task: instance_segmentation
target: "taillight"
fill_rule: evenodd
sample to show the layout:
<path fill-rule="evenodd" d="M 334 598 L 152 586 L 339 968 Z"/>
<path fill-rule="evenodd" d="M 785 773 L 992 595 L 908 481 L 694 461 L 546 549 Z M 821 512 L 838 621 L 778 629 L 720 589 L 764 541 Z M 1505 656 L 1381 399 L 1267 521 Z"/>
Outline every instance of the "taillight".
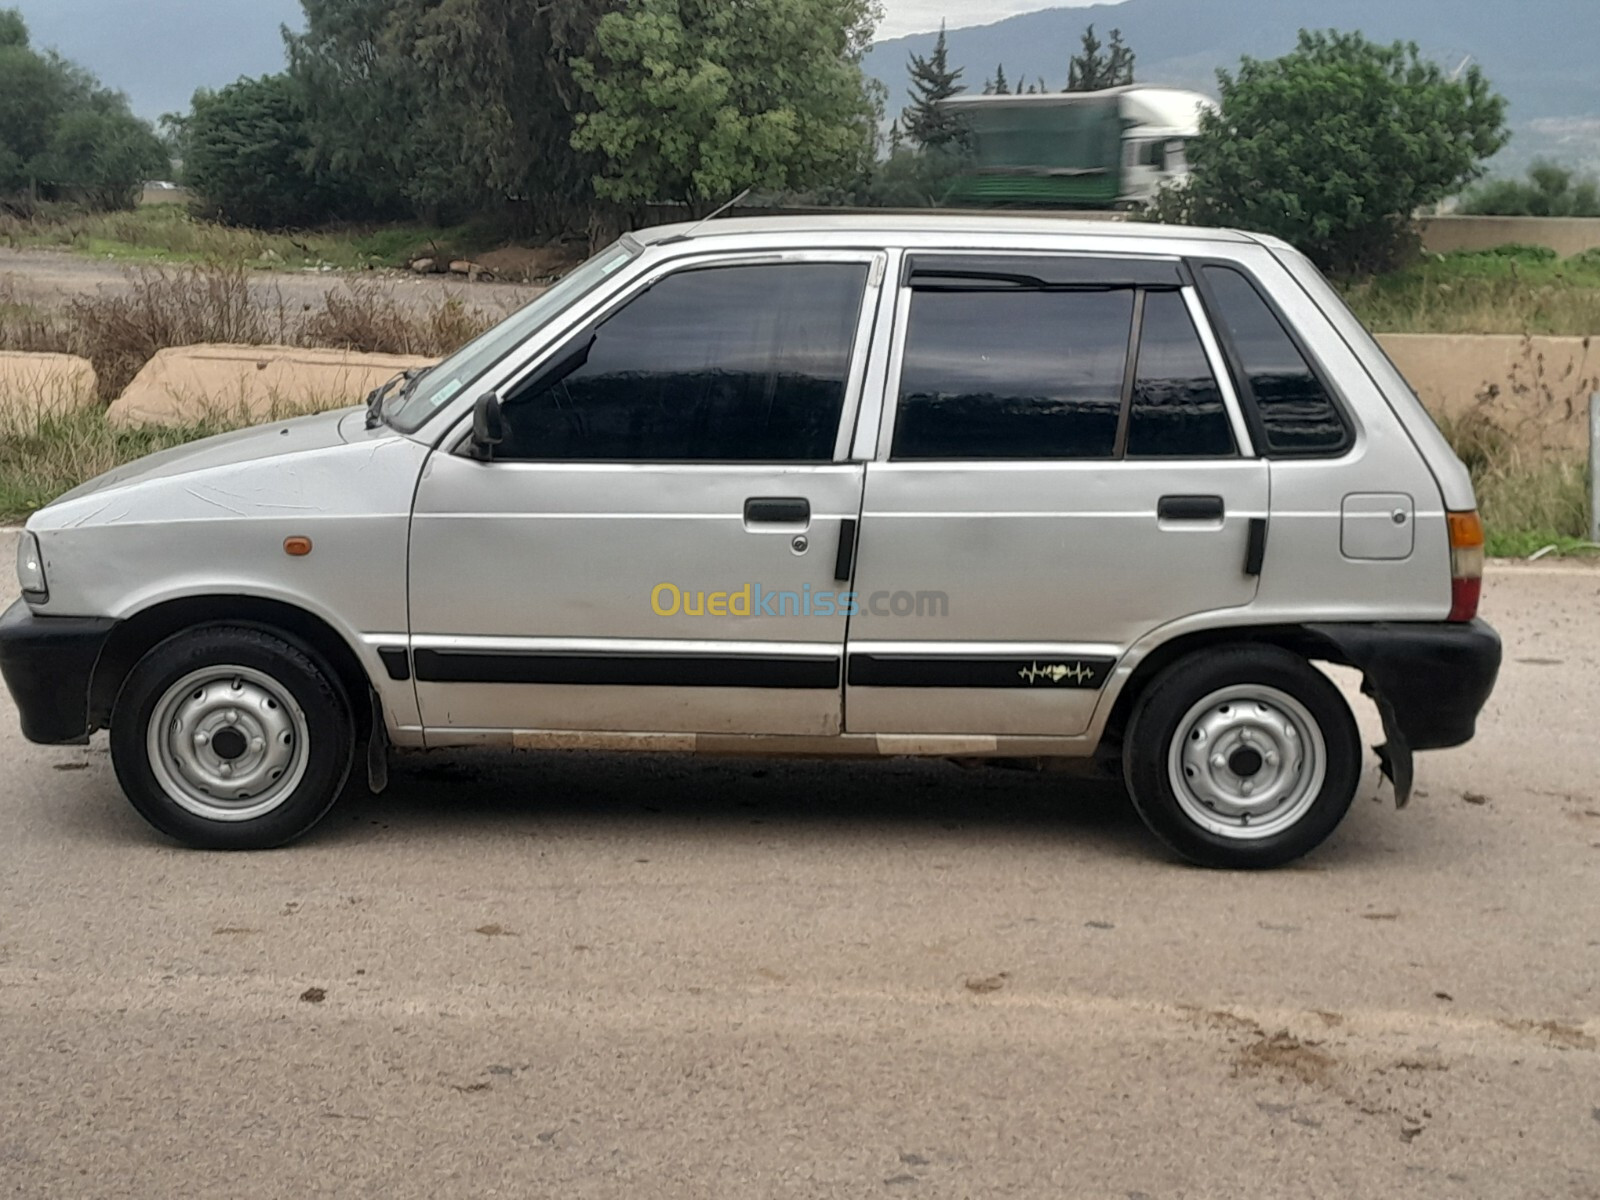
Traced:
<path fill-rule="evenodd" d="M 1476 512 L 1447 513 L 1451 555 L 1452 605 L 1448 620 L 1452 622 L 1468 622 L 1476 617 L 1480 601 L 1485 560 L 1485 541 L 1482 521 Z"/>

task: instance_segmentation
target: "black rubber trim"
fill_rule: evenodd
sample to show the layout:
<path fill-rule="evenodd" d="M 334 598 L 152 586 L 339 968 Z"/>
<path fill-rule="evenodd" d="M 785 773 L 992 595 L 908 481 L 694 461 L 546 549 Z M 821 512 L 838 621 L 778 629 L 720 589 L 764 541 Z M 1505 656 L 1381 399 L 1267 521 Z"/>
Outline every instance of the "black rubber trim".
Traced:
<path fill-rule="evenodd" d="M 31 742 L 50 745 L 83 744 L 91 732 L 89 717 L 90 684 L 96 663 L 118 622 L 108 618 L 35 616 L 23 600 L 18 600 L 0 618 L 0 671 L 19 711 L 23 735 Z"/>
<path fill-rule="evenodd" d="M 809 523 L 811 513 L 809 501 L 804 498 L 750 498 L 744 504 L 744 519 L 747 524 L 795 524 L 804 525 Z"/>
<path fill-rule="evenodd" d="M 848 680 L 851 687 L 1099 690 L 1104 686 L 1116 663 L 1112 658 L 1025 659 L 1004 657 L 938 656 L 888 656 L 862 653 L 849 655 Z"/>
<path fill-rule="evenodd" d="M 851 580 L 853 572 L 853 565 L 857 536 L 857 521 L 853 519 L 846 519 L 841 522 L 840 536 L 836 558 L 834 578 L 836 582 L 847 582 Z"/>
<path fill-rule="evenodd" d="M 418 682 L 539 684 L 656 687 L 720 687 L 833 690 L 840 686 L 841 667 L 839 658 L 760 656 L 655 655 L 639 656 L 463 651 L 416 649 L 412 656 Z"/>
<path fill-rule="evenodd" d="M 1157 510 L 1158 519 L 1168 521 L 1219 521 L 1225 518 L 1225 505 L 1223 497 L 1212 495 L 1169 495 L 1159 498 Z"/>
<path fill-rule="evenodd" d="M 908 286 L 919 291 L 1021 290 L 1108 290 L 1140 287 L 1173 290 L 1181 288 L 1190 280 L 1182 262 L 1134 258 L 1015 254 L 986 254 L 960 255 L 919 253 L 908 256 L 904 277 Z"/>
<path fill-rule="evenodd" d="M 396 681 L 408 681 L 411 677 L 411 670 L 409 653 L 404 647 L 383 647 L 377 651 L 390 679 Z"/>
<path fill-rule="evenodd" d="M 1267 518 L 1250 518 L 1248 529 L 1247 551 L 1244 572 L 1247 576 L 1258 577 L 1263 574 L 1269 525 Z"/>

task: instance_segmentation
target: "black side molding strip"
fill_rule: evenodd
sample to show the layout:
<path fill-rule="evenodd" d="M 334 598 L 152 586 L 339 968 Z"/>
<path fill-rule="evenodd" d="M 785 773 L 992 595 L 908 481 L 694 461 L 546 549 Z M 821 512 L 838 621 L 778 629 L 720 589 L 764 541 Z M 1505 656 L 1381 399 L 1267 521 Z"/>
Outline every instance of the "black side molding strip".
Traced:
<path fill-rule="evenodd" d="M 722 687 L 835 690 L 840 686 L 841 664 L 838 658 L 681 655 L 649 655 L 641 656 L 465 651 L 418 649 L 413 654 L 416 676 L 419 682 L 636 686 L 641 687 Z"/>
<path fill-rule="evenodd" d="M 864 653 L 849 655 L 848 680 L 852 687 L 944 688 L 1005 689 L 1021 688 L 1042 689 L 1099 690 L 1105 685 L 1116 663 L 1112 658 L 1077 658 L 1055 659 L 984 658 L 961 656 L 931 657 L 885 656 Z"/>
<path fill-rule="evenodd" d="M 409 653 L 404 647 L 383 647 L 377 651 L 390 679 L 394 681 L 408 681 L 411 677 Z"/>
<path fill-rule="evenodd" d="M 1269 526 L 1267 518 L 1253 518 L 1249 520 L 1247 551 L 1244 571 L 1247 576 L 1259 577 L 1263 572 Z"/>
<path fill-rule="evenodd" d="M 848 582 L 852 577 L 857 531 L 857 522 L 854 518 L 841 521 L 840 538 L 836 558 L 834 578 L 836 582 Z"/>

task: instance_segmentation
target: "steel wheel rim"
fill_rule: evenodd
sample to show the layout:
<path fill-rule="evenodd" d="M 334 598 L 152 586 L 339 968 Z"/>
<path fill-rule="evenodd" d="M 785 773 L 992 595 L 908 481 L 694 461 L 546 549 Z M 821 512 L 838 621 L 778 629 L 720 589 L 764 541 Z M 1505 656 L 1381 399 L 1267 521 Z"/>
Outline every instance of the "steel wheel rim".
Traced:
<path fill-rule="evenodd" d="M 1327 749 L 1320 726 L 1303 704 L 1280 690 L 1260 685 L 1237 685 L 1213 692 L 1190 708 L 1178 724 L 1168 755 L 1169 780 L 1180 808 L 1188 818 L 1207 831 L 1232 840 L 1255 841 L 1275 836 L 1299 822 L 1314 805 L 1327 775 Z"/>
<path fill-rule="evenodd" d="M 264 672 L 236 665 L 218 665 L 194 671 L 172 684 L 157 702 L 147 728 L 147 755 L 152 770 L 163 791 L 187 812 L 211 821 L 241 822 L 256 819 L 278 808 L 295 792 L 307 769 L 310 744 L 308 719 L 287 688 Z"/>

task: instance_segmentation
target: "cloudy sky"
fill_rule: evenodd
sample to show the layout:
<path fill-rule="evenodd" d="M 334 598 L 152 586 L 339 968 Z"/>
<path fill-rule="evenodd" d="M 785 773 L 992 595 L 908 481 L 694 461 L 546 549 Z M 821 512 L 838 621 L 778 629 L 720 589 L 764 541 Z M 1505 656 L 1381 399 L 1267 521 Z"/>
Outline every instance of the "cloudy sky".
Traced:
<path fill-rule="evenodd" d="M 889 39 L 911 33 L 937 29 L 942 19 L 952 28 L 993 23 L 1020 13 L 1053 7 L 1064 7 L 1090 3 L 1095 0 L 885 0 L 886 17 L 879 28 L 879 39 Z"/>

